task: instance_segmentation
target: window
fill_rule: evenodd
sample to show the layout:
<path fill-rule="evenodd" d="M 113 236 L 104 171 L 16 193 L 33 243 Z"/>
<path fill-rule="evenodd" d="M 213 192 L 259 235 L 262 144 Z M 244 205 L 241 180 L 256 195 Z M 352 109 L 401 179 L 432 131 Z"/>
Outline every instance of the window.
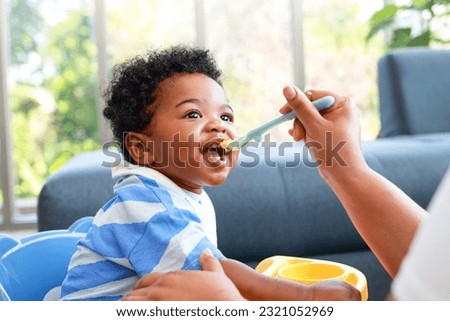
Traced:
<path fill-rule="evenodd" d="M 292 45 L 291 4 L 290 0 L 270 1 L 228 1 L 214 0 L 205 2 L 205 13 L 206 47 L 213 51 L 224 74 L 224 86 L 227 91 L 228 97 L 236 115 L 236 125 L 239 133 L 243 133 L 277 116 L 280 104 L 283 100 L 281 90 L 285 84 L 294 83 Z M 285 131 L 275 127 L 271 132 L 271 139 L 282 139 Z"/>
<path fill-rule="evenodd" d="M 304 0 L 304 33 L 306 88 L 325 88 L 352 97 L 360 109 L 361 115 L 362 139 L 372 139 L 377 136 L 380 126 L 378 112 L 377 63 L 378 59 L 383 53 L 383 44 L 381 36 L 366 45 L 365 39 L 369 29 L 367 22 L 372 14 L 383 7 L 383 1 L 330 0 L 317 0 L 313 2 Z"/>
<path fill-rule="evenodd" d="M 35 200 L 46 178 L 70 158 L 83 151 L 99 148 L 98 134 L 97 108 L 96 51 L 93 24 L 93 6 L 90 1 L 74 2 L 63 2 L 51 0 L 12 0 L 7 2 L 8 24 L 6 36 L 9 44 L 6 77 L 8 84 L 8 99 L 6 103 L 11 113 L 10 120 L 10 131 L 5 138 L 12 141 L 11 153 L 14 166 L 8 170 L 14 173 L 14 184 L 12 196 L 15 200 L 10 209 L 15 214 L 10 217 L 11 223 L 27 219 L 27 212 L 34 208 Z"/>
<path fill-rule="evenodd" d="M 196 41 L 195 18 L 195 2 L 192 0 L 175 0 L 153 1 L 131 0 L 128 1 L 116 0 L 105 1 L 105 8 L 107 16 L 108 44 L 107 42 L 108 51 L 112 59 L 111 64 L 119 63 L 128 58 L 132 57 L 145 51 L 145 50 L 163 47 L 176 43 L 189 43 L 194 44 Z"/>

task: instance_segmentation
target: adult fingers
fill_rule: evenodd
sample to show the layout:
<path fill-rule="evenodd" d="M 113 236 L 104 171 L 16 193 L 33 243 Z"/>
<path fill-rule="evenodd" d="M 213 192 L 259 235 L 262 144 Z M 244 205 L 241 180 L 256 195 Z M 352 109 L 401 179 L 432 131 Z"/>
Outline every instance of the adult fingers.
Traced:
<path fill-rule="evenodd" d="M 339 95 L 335 93 L 330 91 L 324 90 L 310 89 L 312 90 L 308 90 L 305 94 L 313 101 L 325 96 L 330 96 L 334 97 L 335 101 L 333 105 L 329 108 L 323 110 L 322 113 L 323 114 L 330 112 L 343 107 L 347 110 L 349 111 L 352 109 L 357 108 L 355 103 L 350 97 Z"/>
<path fill-rule="evenodd" d="M 152 300 L 156 300 L 155 294 L 156 295 L 157 294 L 157 290 L 154 291 L 151 289 L 142 288 L 144 289 L 133 290 L 123 297 L 122 296 L 121 301 L 137 301 Z"/>
<path fill-rule="evenodd" d="M 299 141 L 303 140 L 305 137 L 306 131 L 302 123 L 297 119 L 295 119 L 293 124 L 292 135 L 293 139 L 298 142 Z"/>
<path fill-rule="evenodd" d="M 219 272 L 223 272 L 223 269 L 218 259 L 214 257 L 209 248 L 203 251 L 200 258 L 200 262 L 203 270 L 206 271 Z"/>
<path fill-rule="evenodd" d="M 283 90 L 284 95 L 290 108 L 295 111 L 297 117 L 301 123 L 306 124 L 318 121 L 321 117 L 318 111 L 311 102 L 310 100 L 304 93 L 294 86 L 286 86 Z"/>
<path fill-rule="evenodd" d="M 140 278 L 136 284 L 135 285 L 133 289 L 145 288 L 153 284 L 158 280 L 159 280 L 163 273 L 159 272 L 152 272 L 154 273 L 147 274 Z"/>

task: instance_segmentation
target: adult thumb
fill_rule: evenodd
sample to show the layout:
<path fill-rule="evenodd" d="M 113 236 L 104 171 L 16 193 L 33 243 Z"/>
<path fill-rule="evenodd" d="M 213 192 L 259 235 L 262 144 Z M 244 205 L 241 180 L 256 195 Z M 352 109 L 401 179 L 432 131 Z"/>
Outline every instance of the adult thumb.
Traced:
<path fill-rule="evenodd" d="M 200 260 L 201 265 L 203 270 L 205 271 L 218 272 L 223 272 L 223 269 L 219 261 L 216 257 L 214 257 L 210 249 L 208 248 L 206 249 L 205 249 L 201 255 Z"/>

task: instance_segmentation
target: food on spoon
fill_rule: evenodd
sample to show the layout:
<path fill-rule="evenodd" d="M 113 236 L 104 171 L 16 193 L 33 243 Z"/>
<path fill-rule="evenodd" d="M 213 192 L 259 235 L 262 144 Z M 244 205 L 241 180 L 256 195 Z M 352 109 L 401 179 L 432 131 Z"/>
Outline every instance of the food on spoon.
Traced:
<path fill-rule="evenodd" d="M 228 149 L 228 147 L 232 140 L 228 138 L 225 138 L 220 144 L 221 147 L 225 149 Z"/>

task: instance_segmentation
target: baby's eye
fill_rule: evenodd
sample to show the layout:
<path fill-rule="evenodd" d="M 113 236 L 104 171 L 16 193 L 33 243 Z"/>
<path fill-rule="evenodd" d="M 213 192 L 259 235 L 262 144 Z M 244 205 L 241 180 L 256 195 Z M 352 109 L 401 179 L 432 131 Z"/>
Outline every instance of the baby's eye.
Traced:
<path fill-rule="evenodd" d="M 225 114 L 221 116 L 221 119 L 224 121 L 229 122 L 233 122 L 234 119 L 232 115 L 226 114 Z"/>
<path fill-rule="evenodd" d="M 188 118 L 197 119 L 202 117 L 202 115 L 197 111 L 191 111 L 187 113 L 185 117 Z"/>

